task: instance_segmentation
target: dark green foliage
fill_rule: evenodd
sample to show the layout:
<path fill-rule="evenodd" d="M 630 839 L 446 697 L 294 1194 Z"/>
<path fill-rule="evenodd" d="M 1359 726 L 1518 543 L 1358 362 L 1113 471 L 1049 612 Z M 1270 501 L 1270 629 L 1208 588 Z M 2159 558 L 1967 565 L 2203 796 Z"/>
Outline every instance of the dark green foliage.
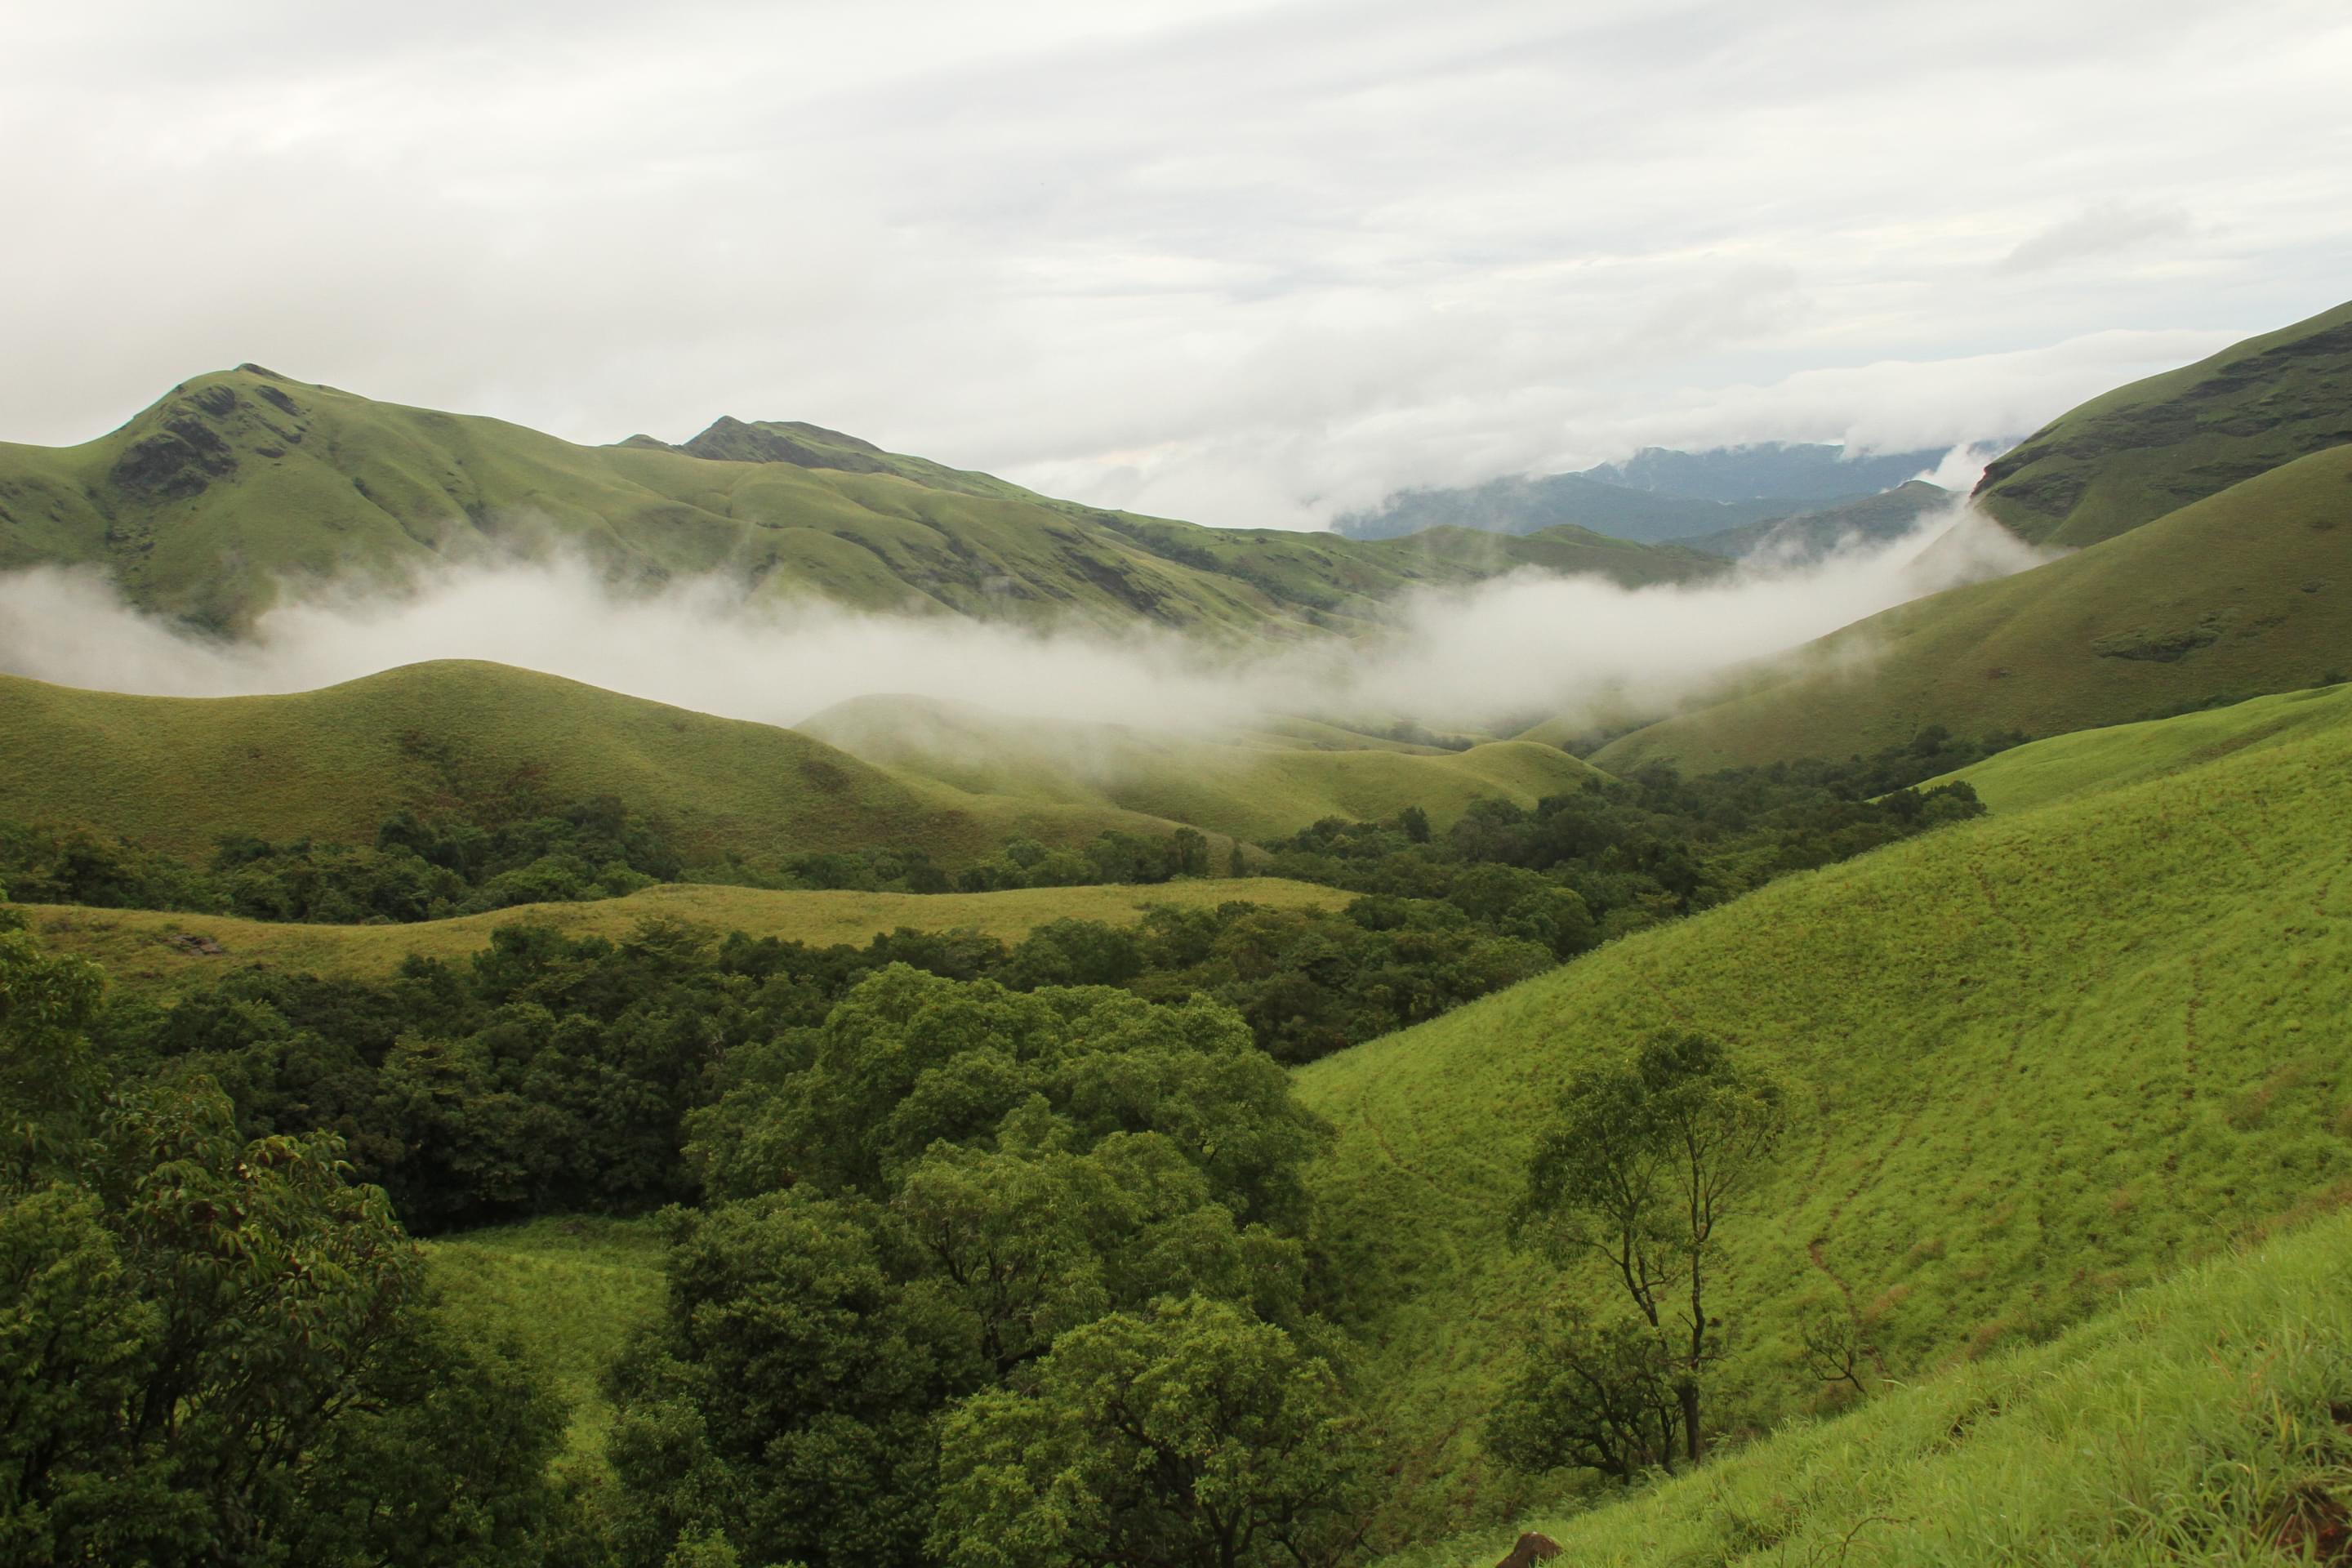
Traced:
<path fill-rule="evenodd" d="M 895 965 L 856 986 L 802 1048 L 749 1052 L 717 1104 L 693 1121 L 698 1156 L 717 1205 L 674 1217 L 667 1314 L 614 1373 L 621 1410 L 610 1453 L 622 1482 L 614 1541 L 624 1562 L 656 1565 L 683 1549 L 816 1565 L 924 1561 L 924 1541 L 963 1528 L 963 1512 L 938 1508 L 940 1426 L 968 1397 L 1003 1387 L 1035 1388 L 1087 1324 L 1166 1299 L 1201 1297 L 1265 1354 L 1289 1355 L 1286 1328 L 1307 1326 L 1302 1169 L 1328 1136 L 1233 1014 L 1202 1003 L 1158 1007 L 1116 989 L 1051 989 L 1026 994 Z M 1192 1418 L 1229 1446 L 1261 1435 L 1255 1405 Z M 1092 1441 L 1081 1409 L 1038 1415 L 1031 1425 L 1066 1446 Z"/>
<path fill-rule="evenodd" d="M 242 1137 L 226 1099 L 205 1083 L 110 1086 L 79 1036 L 96 1003 L 95 973 L 84 964 L 42 958 L 0 910 L 0 1053 L 12 1089 L 0 1189 L 0 1561 L 182 1563 L 499 1563 L 530 1560 L 530 1542 L 557 1505 L 544 1476 L 561 1428 L 557 1410 L 507 1359 L 436 1318 L 422 1289 L 417 1258 L 377 1189 L 351 1185 L 331 1135 Z"/>
<path fill-rule="evenodd" d="M 222 840 L 206 872 L 86 827 L 0 823 L 0 870 L 21 900 L 226 913 L 257 920 L 336 923 L 414 922 L 531 903 L 619 896 L 680 875 L 680 860 L 656 830 L 608 796 L 548 809 L 492 823 L 449 816 L 427 820 L 405 810 L 382 823 L 372 847 L 239 837 Z"/>
<path fill-rule="evenodd" d="M 1195 1297 L 1160 1303 L 1143 1313 L 1114 1313 L 1063 1336 L 1028 1380 L 969 1400 L 945 1423 L 941 1506 L 931 1545 L 943 1559 L 991 1568 L 1073 1568 L 1085 1563 L 1140 1563 L 1160 1568 L 1310 1568 L 1342 1559 L 1360 1540 L 1370 1471 L 1357 1423 L 1331 1370 L 1283 1331 L 1221 1303 Z"/>
<path fill-rule="evenodd" d="M 1475 801 L 1443 838 L 1432 834 L 1425 816 L 1408 812 L 1389 825 L 1327 820 L 1267 847 L 1270 873 L 1374 894 L 1446 900 L 1496 933 L 1541 943 L 1563 959 L 1611 937 L 1727 901 L 1780 875 L 1832 863 L 1939 825 L 1980 815 L 1983 808 L 1965 784 L 1916 794 L 1907 786 L 1980 759 L 2018 741 L 2007 735 L 1970 745 L 1931 729 L 1903 748 L 1840 763 L 1811 762 L 1738 770 L 1688 780 L 1662 765 L 1641 769 L 1621 782 L 1594 779 L 1576 793 L 1545 798 L 1530 812 L 1501 800 Z"/>

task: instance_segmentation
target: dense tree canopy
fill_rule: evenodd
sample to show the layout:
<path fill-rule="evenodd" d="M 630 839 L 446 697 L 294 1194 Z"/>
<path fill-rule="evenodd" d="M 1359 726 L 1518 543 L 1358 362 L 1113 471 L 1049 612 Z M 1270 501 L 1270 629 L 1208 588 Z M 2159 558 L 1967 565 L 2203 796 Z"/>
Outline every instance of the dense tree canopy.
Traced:
<path fill-rule="evenodd" d="M 1030 1388 L 1088 1326 L 1164 1301 L 1206 1300 L 1263 1346 L 1285 1347 L 1312 1322 L 1301 1172 L 1326 1135 L 1234 1014 L 1203 1002 L 1161 1006 L 1107 987 L 1020 992 L 896 966 L 866 978 L 833 1009 L 798 1067 L 777 1059 L 743 1074 L 691 1125 L 715 1205 L 675 1217 L 668 1315 L 615 1378 L 625 1410 L 613 1450 L 624 1483 L 621 1534 L 627 1561 L 656 1564 L 683 1543 L 724 1543 L 747 1561 L 916 1563 L 954 1522 L 939 1510 L 939 1433 L 964 1402 L 994 1389 Z"/>
<path fill-rule="evenodd" d="M 79 1036 L 98 996 L 89 966 L 43 956 L 0 908 L 0 1053 L 11 1097 L 0 1195 L 0 1561 L 159 1563 L 499 1563 L 523 1557 L 556 1503 L 545 1475 L 560 1424 L 557 1410 L 504 1356 L 439 1320 L 424 1296 L 417 1258 L 377 1189 L 351 1185 L 331 1135 L 241 1137 L 225 1098 L 204 1083 L 110 1085 Z"/>

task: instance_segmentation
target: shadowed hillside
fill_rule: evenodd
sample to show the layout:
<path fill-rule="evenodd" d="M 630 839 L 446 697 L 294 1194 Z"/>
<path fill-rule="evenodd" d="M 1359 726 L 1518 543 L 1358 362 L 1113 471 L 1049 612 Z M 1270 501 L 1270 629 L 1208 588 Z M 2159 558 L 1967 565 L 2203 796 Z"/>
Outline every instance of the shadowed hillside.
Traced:
<path fill-rule="evenodd" d="M 2071 411 L 1990 464 L 1975 495 L 1979 505 L 2029 542 L 2063 546 L 2087 545 L 2137 527 L 2292 460 L 2352 441 L 2352 303 L 2248 341 L 2195 364 L 2125 386 Z"/>

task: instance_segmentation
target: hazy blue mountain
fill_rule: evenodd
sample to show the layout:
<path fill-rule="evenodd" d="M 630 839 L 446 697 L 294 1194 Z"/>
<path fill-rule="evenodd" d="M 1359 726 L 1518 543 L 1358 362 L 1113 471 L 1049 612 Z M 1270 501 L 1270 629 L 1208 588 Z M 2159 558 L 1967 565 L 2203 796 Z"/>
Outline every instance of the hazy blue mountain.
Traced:
<path fill-rule="evenodd" d="M 1564 524 L 1640 542 L 1691 542 L 1739 528 L 1869 499 L 1936 467 L 1944 455 L 1942 448 L 1845 458 L 1840 446 L 1769 443 L 1693 453 L 1648 447 L 1623 463 L 1545 477 L 1509 476 L 1475 486 L 1407 489 L 1391 495 L 1375 508 L 1343 515 L 1333 525 L 1344 536 L 1364 540 L 1394 538 L 1444 525 L 1517 535 Z"/>
<path fill-rule="evenodd" d="M 1771 498 L 1820 503 L 1886 490 L 1937 467 L 1948 450 L 1940 447 L 1898 452 L 1847 455 L 1847 447 L 1834 444 L 1787 444 L 1775 442 L 1691 452 L 1649 447 L 1622 464 L 1606 464 L 1583 471 L 1585 478 L 1654 494 L 1724 502 Z"/>

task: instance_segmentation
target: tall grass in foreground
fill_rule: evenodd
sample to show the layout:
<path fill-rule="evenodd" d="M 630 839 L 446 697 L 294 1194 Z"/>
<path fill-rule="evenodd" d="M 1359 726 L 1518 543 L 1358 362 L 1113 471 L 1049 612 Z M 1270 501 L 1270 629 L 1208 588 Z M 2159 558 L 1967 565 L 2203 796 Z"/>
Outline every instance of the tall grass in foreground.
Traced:
<path fill-rule="evenodd" d="M 1679 1568 L 1705 1565 L 2211 1564 L 2352 1562 L 2352 1216 L 2336 1215 L 2254 1251 L 2205 1263 L 2162 1285 L 2124 1295 L 2110 1310 L 2047 1344 L 1963 1364 L 1844 1416 L 1789 1426 L 1750 1448 L 1628 1500 L 1577 1515 L 1538 1515 L 1521 1522 L 1559 1541 L 1565 1563 Z M 1510 1542 L 1507 1530 L 1439 1541 L 1388 1559 L 1388 1568 L 1425 1568 L 1492 1560 Z"/>

